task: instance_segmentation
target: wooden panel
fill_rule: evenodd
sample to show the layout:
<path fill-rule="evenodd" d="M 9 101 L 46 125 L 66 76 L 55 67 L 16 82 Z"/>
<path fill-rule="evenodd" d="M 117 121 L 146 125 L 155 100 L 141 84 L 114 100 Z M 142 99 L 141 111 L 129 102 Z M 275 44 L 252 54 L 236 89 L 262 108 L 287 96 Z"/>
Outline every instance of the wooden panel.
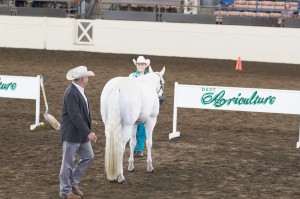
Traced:
<path fill-rule="evenodd" d="M 11 15 L 11 7 L 0 7 L 0 15 Z"/>
<path fill-rule="evenodd" d="M 130 4 L 147 5 L 151 5 L 168 6 L 180 6 L 181 4 L 181 0 L 102 0 L 102 3 L 113 4 Z"/>
<path fill-rule="evenodd" d="M 189 23 L 193 23 L 208 24 L 214 24 L 216 23 L 216 19 L 214 15 L 190 15 L 179 13 L 163 13 L 161 19 L 162 21 L 171 22 Z"/>
<path fill-rule="evenodd" d="M 285 19 L 284 22 L 284 27 L 295 28 L 300 28 L 300 19 L 294 19 L 290 18 L 292 19 Z"/>
<path fill-rule="evenodd" d="M 156 21 L 156 14 L 153 12 L 144 12 L 126 11 L 103 11 L 103 19 L 116 20 L 123 20 L 140 21 Z"/>
<path fill-rule="evenodd" d="M 235 16 L 223 16 L 222 20 L 222 24 L 225 25 L 235 25 L 254 26 L 261 26 L 272 27 L 276 27 L 278 26 L 278 22 L 277 18 L 261 17 Z"/>

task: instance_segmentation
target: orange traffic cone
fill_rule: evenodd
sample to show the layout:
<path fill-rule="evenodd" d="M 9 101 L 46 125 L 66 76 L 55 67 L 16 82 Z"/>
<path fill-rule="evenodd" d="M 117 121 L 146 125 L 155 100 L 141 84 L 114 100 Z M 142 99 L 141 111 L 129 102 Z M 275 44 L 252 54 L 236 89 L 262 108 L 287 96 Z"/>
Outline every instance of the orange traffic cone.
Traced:
<path fill-rule="evenodd" d="M 236 66 L 236 70 L 242 70 L 242 65 L 241 60 L 239 55 Z"/>

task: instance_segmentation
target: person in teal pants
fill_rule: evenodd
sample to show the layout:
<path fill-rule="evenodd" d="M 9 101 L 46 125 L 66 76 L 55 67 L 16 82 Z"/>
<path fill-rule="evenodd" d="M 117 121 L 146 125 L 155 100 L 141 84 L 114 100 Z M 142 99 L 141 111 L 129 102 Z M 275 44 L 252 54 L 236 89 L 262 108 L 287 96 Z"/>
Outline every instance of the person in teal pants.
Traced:
<path fill-rule="evenodd" d="M 137 144 L 134 150 L 135 154 L 137 157 L 141 157 L 145 154 L 143 153 L 145 144 L 146 136 L 146 132 L 144 123 L 142 123 L 137 126 L 137 132 L 136 136 L 137 140 Z M 145 69 L 149 66 L 150 66 L 150 60 L 148 59 L 146 59 L 142 56 L 140 56 L 136 59 L 138 60 L 133 59 L 133 63 L 134 63 L 137 69 L 135 72 L 130 74 L 129 77 L 137 78 L 148 73 L 149 72 Z"/>

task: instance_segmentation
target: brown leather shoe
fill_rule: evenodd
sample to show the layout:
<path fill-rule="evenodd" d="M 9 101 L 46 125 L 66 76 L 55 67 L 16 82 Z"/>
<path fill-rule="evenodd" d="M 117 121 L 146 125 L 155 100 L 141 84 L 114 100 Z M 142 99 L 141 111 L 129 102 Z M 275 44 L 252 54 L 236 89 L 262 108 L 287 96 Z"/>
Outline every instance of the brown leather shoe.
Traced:
<path fill-rule="evenodd" d="M 76 195 L 81 197 L 82 199 L 84 197 L 84 193 L 77 187 L 72 187 L 72 192 Z"/>
<path fill-rule="evenodd" d="M 80 199 L 82 198 L 78 195 L 73 194 L 75 193 L 72 193 L 65 195 L 65 199 Z"/>

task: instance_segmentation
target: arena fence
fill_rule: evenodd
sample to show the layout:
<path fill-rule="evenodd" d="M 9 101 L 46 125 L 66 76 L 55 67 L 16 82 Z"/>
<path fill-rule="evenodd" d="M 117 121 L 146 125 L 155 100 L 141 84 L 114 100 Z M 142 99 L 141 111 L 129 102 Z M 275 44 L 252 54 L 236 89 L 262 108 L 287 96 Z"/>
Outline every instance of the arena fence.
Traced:
<path fill-rule="evenodd" d="M 270 113 L 293 114 L 300 115 L 300 106 L 299 102 L 300 98 L 300 91 L 270 89 L 245 88 L 225 87 L 197 85 L 186 85 L 175 82 L 174 95 L 173 125 L 173 132 L 169 134 L 169 139 L 181 136 L 180 133 L 177 129 L 177 108 L 196 108 L 203 109 L 226 110 L 238 111 L 259 112 Z M 299 132 L 299 141 L 296 148 L 300 148 L 300 130 Z"/>
<path fill-rule="evenodd" d="M 35 124 L 30 125 L 30 129 L 33 130 L 38 126 L 43 124 L 44 123 L 40 123 L 40 86 L 41 78 L 43 78 L 39 75 L 35 77 L 15 76 L 6 76 L 0 75 L 0 97 L 7 98 L 29 99 L 37 101 L 36 102 L 36 109 Z"/>
<path fill-rule="evenodd" d="M 224 59 L 235 60 L 239 56 L 243 57 L 243 61 L 253 61 L 277 63 L 285 63 L 300 64 L 299 49 L 297 42 L 300 38 L 300 28 L 278 28 L 243 26 L 220 26 L 209 24 L 194 24 L 166 23 L 131 21 L 101 20 L 79 20 L 68 18 L 55 18 L 4 16 L 0 16 L 0 37 L 5 39 L 0 40 L 0 47 L 9 48 L 21 48 L 74 51 L 82 51 L 106 53 L 129 54 L 184 57 L 216 59 Z M 135 44 L 142 44 L 144 48 L 137 48 Z M 282 51 L 288 47 L 288 50 Z"/>

